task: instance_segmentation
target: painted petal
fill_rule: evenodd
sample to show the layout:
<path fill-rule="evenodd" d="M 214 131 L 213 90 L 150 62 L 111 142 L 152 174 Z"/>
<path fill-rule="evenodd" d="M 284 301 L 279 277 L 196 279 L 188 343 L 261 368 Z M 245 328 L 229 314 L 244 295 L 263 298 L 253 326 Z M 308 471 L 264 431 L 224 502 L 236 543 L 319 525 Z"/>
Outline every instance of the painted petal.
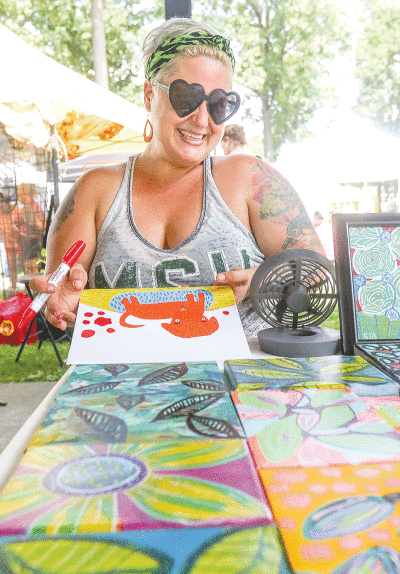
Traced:
<path fill-rule="evenodd" d="M 238 439 L 233 439 L 228 441 L 217 441 L 213 440 L 164 442 L 150 444 L 149 446 L 144 445 L 139 456 L 147 462 L 150 467 L 156 467 L 160 470 L 169 470 L 187 468 L 196 468 L 207 467 L 229 462 L 247 456 L 247 451 L 242 440 Z"/>
<path fill-rule="evenodd" d="M 30 526 L 30 532 L 35 535 L 73 534 L 99 531 L 100 532 L 107 532 L 112 531 L 113 517 L 112 513 L 113 503 L 112 495 L 106 495 L 101 497 L 77 497 L 71 502 L 70 498 L 65 498 L 65 504 L 57 508 L 47 512 L 32 522 Z"/>
<path fill-rule="evenodd" d="M 184 524 L 209 523 L 218 520 L 218 521 L 245 518 L 262 517 L 266 515 L 262 504 L 251 496 L 233 487 L 190 477 L 168 476 L 154 475 L 132 492 L 135 500 L 135 504 L 151 516 L 156 518 Z"/>
<path fill-rule="evenodd" d="M 319 420 L 320 416 L 318 412 L 314 411 L 306 411 L 298 414 L 297 417 L 296 422 L 300 429 L 307 432 L 315 426 Z"/>

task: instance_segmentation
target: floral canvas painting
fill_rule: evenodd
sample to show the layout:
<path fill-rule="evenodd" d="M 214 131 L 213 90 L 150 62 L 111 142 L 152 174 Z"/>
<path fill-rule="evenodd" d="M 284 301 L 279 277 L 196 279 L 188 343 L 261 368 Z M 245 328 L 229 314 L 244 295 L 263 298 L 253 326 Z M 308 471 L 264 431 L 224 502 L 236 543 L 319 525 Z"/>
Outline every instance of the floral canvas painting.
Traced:
<path fill-rule="evenodd" d="M 31 535 L 40 536 L 87 533 L 105 533 L 134 530 L 149 530 L 163 528 L 261 525 L 272 521 L 270 510 L 245 441 L 238 439 L 227 441 L 180 441 L 118 445 L 51 445 L 29 448 L 16 471 L 0 495 L 0 535 Z"/>

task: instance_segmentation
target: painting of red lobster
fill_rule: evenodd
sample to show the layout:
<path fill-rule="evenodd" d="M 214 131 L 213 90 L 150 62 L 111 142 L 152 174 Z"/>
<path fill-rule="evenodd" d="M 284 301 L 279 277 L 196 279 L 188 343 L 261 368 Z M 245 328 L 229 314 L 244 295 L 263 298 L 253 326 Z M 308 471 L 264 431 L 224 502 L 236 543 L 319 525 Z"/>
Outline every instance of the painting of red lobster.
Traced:
<path fill-rule="evenodd" d="M 218 330 L 219 326 L 217 319 L 213 316 L 208 318 L 204 315 L 205 307 L 205 297 L 203 292 L 198 292 L 198 300 L 196 300 L 193 293 L 187 293 L 184 300 L 178 301 L 175 300 L 152 303 L 140 303 L 135 295 L 124 298 L 121 302 L 125 310 L 119 321 L 121 326 L 131 328 L 135 328 L 145 326 L 132 324 L 127 322 L 127 318 L 131 316 L 143 319 L 171 319 L 170 323 L 162 323 L 161 326 L 173 335 L 182 338 L 188 338 L 206 336 L 210 335 Z"/>

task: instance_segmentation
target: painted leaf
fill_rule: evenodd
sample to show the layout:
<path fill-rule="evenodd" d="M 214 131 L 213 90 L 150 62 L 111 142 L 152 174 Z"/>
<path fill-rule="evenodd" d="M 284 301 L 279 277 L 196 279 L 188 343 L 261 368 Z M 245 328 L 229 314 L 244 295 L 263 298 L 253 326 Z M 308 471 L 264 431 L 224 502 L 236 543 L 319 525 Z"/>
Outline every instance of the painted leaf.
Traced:
<path fill-rule="evenodd" d="M 343 376 L 349 373 L 359 372 L 369 366 L 366 362 L 362 361 L 363 362 L 359 363 L 356 357 L 352 357 L 352 361 L 354 358 L 354 362 L 348 363 L 338 363 L 328 364 L 324 366 L 321 370 L 324 376 L 328 375 L 332 375 Z"/>
<path fill-rule="evenodd" d="M 384 421 L 375 421 L 368 422 L 358 422 L 352 425 L 351 426 L 351 432 L 379 435 L 380 434 L 386 434 L 391 433 L 395 438 L 396 432 L 390 432 L 394 430 L 391 425 Z"/>
<path fill-rule="evenodd" d="M 119 380 L 119 381 L 102 382 L 75 388 L 64 393 L 60 393 L 63 395 L 82 395 L 100 393 L 105 392 L 114 388 L 118 386 L 123 381 Z"/>
<path fill-rule="evenodd" d="M 304 537 L 309 540 L 323 540 L 342 537 L 355 534 L 378 524 L 392 514 L 394 506 L 391 502 L 380 496 L 374 495 L 361 495 L 359 496 L 349 497 L 336 500 L 315 509 L 312 513 L 307 516 L 302 528 Z"/>
<path fill-rule="evenodd" d="M 164 367 L 148 374 L 139 380 L 138 386 L 142 386 L 151 384 L 155 384 L 177 379 L 182 376 L 186 373 L 188 369 L 185 363 L 178 364 Z"/>
<path fill-rule="evenodd" d="M 357 433 L 358 434 L 334 435 L 319 435 L 315 437 L 319 442 L 333 446 L 364 453 L 368 453 L 382 455 L 390 455 L 400 453 L 400 441 L 393 438 L 382 436 L 377 437 L 373 435 Z"/>
<path fill-rule="evenodd" d="M 211 523 L 216 520 L 218 524 L 223 520 L 230 521 L 234 519 L 265 517 L 266 510 L 260 501 L 232 486 L 186 476 L 181 477 L 172 475 L 163 476 L 154 474 L 141 484 L 141 488 L 134 491 L 135 503 L 148 514 L 159 519 L 167 520 L 186 525 L 191 524 Z"/>
<path fill-rule="evenodd" d="M 279 370 L 269 369 L 271 368 L 265 369 L 247 369 L 243 371 L 244 374 L 255 377 L 259 377 L 265 379 L 266 386 L 268 379 L 274 380 L 275 379 L 282 379 L 287 380 L 298 379 L 300 380 L 309 379 L 309 373 L 290 371 Z"/>
<path fill-rule="evenodd" d="M 312 407 L 316 408 L 327 405 L 343 398 L 349 394 L 343 389 L 324 389 L 315 393 L 310 399 L 310 403 Z"/>
<path fill-rule="evenodd" d="M 312 428 L 312 435 L 322 431 L 348 426 L 348 424 L 356 419 L 355 415 L 351 408 L 347 405 L 331 405 L 322 410 L 319 422 Z"/>
<path fill-rule="evenodd" d="M 104 366 L 104 370 L 108 371 L 110 373 L 114 376 L 126 371 L 129 370 L 129 365 L 123 364 L 109 364 L 111 365 L 106 365 Z"/>
<path fill-rule="evenodd" d="M 224 420 L 203 416 L 197 416 L 190 412 L 186 421 L 188 428 L 197 434 L 215 438 L 243 438 L 231 424 Z"/>
<path fill-rule="evenodd" d="M 244 530 L 234 529 L 222 535 L 207 543 L 188 559 L 180 574 L 281 574 L 288 574 L 289 570 L 284 569 L 284 552 L 280 544 L 279 533 L 276 526 L 272 525 L 242 529 Z"/>
<path fill-rule="evenodd" d="M 304 366 L 299 362 L 293 359 L 287 358 L 269 358 L 266 364 L 270 365 L 271 364 L 284 368 L 288 370 L 300 370 L 304 372 Z"/>
<path fill-rule="evenodd" d="M 400 409 L 388 404 L 378 404 L 375 408 L 377 413 L 383 418 L 388 421 L 392 425 L 400 425 Z"/>
<path fill-rule="evenodd" d="M 207 390 L 224 391 L 225 389 L 223 382 L 211 380 L 182 380 L 181 383 L 186 386 L 197 389 L 202 390 Z"/>
<path fill-rule="evenodd" d="M 379 546 L 370 548 L 359 554 L 353 556 L 335 569 L 331 574 L 398 574 L 400 570 L 400 554 L 396 549 L 386 546 Z"/>
<path fill-rule="evenodd" d="M 303 436 L 301 431 L 296 423 L 297 415 L 293 414 L 278 420 L 274 420 L 265 428 L 257 434 L 257 441 L 262 452 L 266 459 L 274 463 L 282 462 L 294 457 L 303 440 Z"/>
<path fill-rule="evenodd" d="M 121 395 L 115 398 L 116 403 L 127 411 L 131 410 L 134 407 L 142 403 L 145 399 L 145 395 L 141 394 L 142 395 L 135 395 L 137 396 L 129 395 Z"/>
<path fill-rule="evenodd" d="M 162 420 L 180 417 L 186 417 L 190 413 L 196 412 L 205 408 L 216 402 L 221 398 L 225 396 L 225 392 L 220 392 L 216 393 L 210 393 L 198 395 L 194 395 L 180 400 L 167 406 L 159 412 L 152 422 Z"/>
<path fill-rule="evenodd" d="M 241 404 L 263 410 L 270 413 L 275 413 L 280 416 L 282 416 L 286 413 L 287 409 L 286 405 L 280 399 L 266 395 L 257 394 L 256 392 L 238 392 L 238 397 Z"/>
<path fill-rule="evenodd" d="M 15 541 L 3 544 L 0 548 L 0 571 L 9 573 L 40 574 L 166 574 L 171 573 L 172 563 L 171 558 L 152 549 L 144 549 L 126 542 L 105 541 L 95 537 L 86 536 L 84 540 L 78 538 L 29 540 Z"/>
<path fill-rule="evenodd" d="M 94 430 L 98 438 L 106 441 L 107 442 L 125 442 L 127 435 L 127 427 L 125 422 L 118 417 L 103 412 L 93 411 L 92 410 L 79 407 L 74 407 L 75 414 L 85 422 L 90 428 Z"/>

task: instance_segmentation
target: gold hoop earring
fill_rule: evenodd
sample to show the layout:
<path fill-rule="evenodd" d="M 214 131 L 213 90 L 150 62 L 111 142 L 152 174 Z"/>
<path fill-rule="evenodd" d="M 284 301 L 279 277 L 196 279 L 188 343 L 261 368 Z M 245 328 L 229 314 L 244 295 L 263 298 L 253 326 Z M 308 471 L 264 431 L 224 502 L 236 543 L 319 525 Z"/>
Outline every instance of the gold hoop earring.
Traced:
<path fill-rule="evenodd" d="M 146 121 L 144 129 L 143 138 L 146 143 L 150 142 L 153 136 L 153 128 L 148 116 Z M 147 130 L 149 126 L 149 133 L 147 133 Z"/>

